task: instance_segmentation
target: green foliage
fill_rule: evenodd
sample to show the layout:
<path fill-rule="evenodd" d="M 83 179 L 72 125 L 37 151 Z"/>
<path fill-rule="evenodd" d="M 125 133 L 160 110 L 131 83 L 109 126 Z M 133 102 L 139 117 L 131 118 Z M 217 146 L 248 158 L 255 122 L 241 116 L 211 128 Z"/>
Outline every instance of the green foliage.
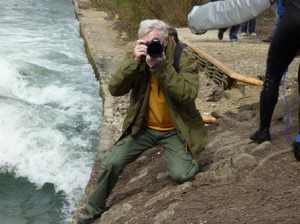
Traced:
<path fill-rule="evenodd" d="M 114 18 L 118 18 L 116 25 L 116 28 L 121 32 L 126 32 L 129 38 L 136 37 L 139 24 L 141 20 L 148 19 L 160 19 L 176 27 L 181 27 L 187 25 L 187 15 L 195 5 L 201 5 L 206 3 L 211 0 L 91 0 L 96 7 L 100 10 L 104 10 L 108 12 Z M 267 10 L 258 17 L 258 21 L 263 23 L 265 20 L 274 19 L 274 8 L 272 7 Z"/>
<path fill-rule="evenodd" d="M 159 19 L 169 23 L 174 26 L 178 27 L 187 25 L 187 16 L 190 11 L 194 5 L 200 5 L 209 1 L 207 0 L 139 0 L 141 1 L 133 0 L 92 0 L 97 6 L 102 9 L 104 8 L 111 12 L 112 16 L 118 16 L 118 29 L 122 30 L 127 32 L 130 37 L 135 37 L 140 21 L 146 19 Z"/>

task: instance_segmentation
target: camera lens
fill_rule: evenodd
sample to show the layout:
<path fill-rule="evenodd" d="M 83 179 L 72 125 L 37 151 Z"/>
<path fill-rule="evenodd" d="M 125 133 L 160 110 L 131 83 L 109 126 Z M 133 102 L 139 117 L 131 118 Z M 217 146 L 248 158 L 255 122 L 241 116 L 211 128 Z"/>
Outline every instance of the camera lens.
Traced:
<path fill-rule="evenodd" d="M 161 57 L 164 50 L 164 44 L 157 38 L 153 38 L 153 39 L 149 44 L 147 50 L 148 55 L 152 58 L 157 58 Z"/>

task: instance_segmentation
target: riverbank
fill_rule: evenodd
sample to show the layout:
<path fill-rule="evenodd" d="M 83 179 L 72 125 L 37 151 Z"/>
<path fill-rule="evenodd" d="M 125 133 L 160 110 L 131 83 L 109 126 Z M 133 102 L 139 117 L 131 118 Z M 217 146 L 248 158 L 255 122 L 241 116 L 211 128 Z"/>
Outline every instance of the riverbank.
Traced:
<path fill-rule="evenodd" d="M 261 87 L 251 86 L 243 86 L 239 89 L 235 88 L 226 91 L 224 96 L 215 101 L 208 100 L 216 86 L 204 73 L 199 73 L 200 88 L 197 106 L 201 112 L 217 114 L 219 119 L 215 124 L 208 126 L 209 132 L 209 143 L 207 148 L 198 160 L 201 168 L 201 172 L 194 182 L 181 185 L 174 185 L 167 176 L 162 150 L 157 148 L 147 153 L 125 170 L 108 201 L 110 208 L 96 223 L 160 223 L 221 223 L 246 223 L 250 220 L 256 220 L 260 223 L 267 222 L 280 223 L 280 220 L 289 221 L 300 220 L 297 212 L 300 207 L 298 184 L 297 180 L 300 170 L 291 153 L 283 130 L 283 122 L 286 118 L 284 106 L 280 104 L 274 118 L 272 133 L 274 142 L 258 145 L 251 143 L 248 139 L 249 132 L 257 128 L 258 118 L 258 108 L 257 104 Z M 89 0 L 73 0 L 80 25 L 82 37 L 85 41 L 88 54 L 98 77 L 100 85 L 104 111 L 101 131 L 97 153 L 90 181 L 74 215 L 73 223 L 76 223 L 78 212 L 84 205 L 87 197 L 94 187 L 102 155 L 114 142 L 120 131 L 123 117 L 127 106 L 127 97 L 114 98 L 109 95 L 107 88 L 107 81 L 126 51 L 130 49 L 133 43 L 122 41 L 114 27 L 114 22 L 107 19 L 107 14 L 89 8 Z M 240 37 L 240 44 L 232 45 L 225 36 L 223 41 L 218 41 L 216 37 L 216 31 L 210 31 L 200 36 L 192 35 L 187 28 L 179 28 L 179 36 L 197 45 L 216 58 L 240 73 L 253 77 L 264 75 L 266 57 L 269 45 L 261 41 L 264 37 Z M 286 83 L 286 94 L 290 94 L 296 89 L 297 77 L 296 72 L 300 59 L 296 59 L 289 69 L 289 78 Z M 294 112 L 292 118 L 294 122 L 289 128 L 292 133 L 296 132 L 296 120 Z M 294 111 L 296 103 L 292 103 Z M 260 36 L 259 26 L 257 32 Z M 274 185 L 278 186 L 275 190 Z"/>
<path fill-rule="evenodd" d="M 97 11 L 89 8 L 90 4 L 88 0 L 74 0 L 75 13 L 79 22 L 81 35 L 84 41 L 88 58 L 94 69 L 96 78 L 99 82 L 99 93 L 103 100 L 103 117 L 99 139 L 99 143 L 95 160 L 89 182 L 88 182 L 83 196 L 79 203 L 75 213 L 73 223 L 76 223 L 78 212 L 85 205 L 86 199 L 89 194 L 94 188 L 96 179 L 98 175 L 98 170 L 102 155 L 112 146 L 120 129 L 119 124 L 117 124 L 113 111 L 115 110 L 115 105 L 114 98 L 108 93 L 107 81 L 111 72 L 113 71 L 117 62 L 120 61 L 125 52 L 125 48 L 122 46 L 122 42 L 118 38 L 118 33 L 113 29 L 114 22 L 107 19 L 107 13 Z"/>

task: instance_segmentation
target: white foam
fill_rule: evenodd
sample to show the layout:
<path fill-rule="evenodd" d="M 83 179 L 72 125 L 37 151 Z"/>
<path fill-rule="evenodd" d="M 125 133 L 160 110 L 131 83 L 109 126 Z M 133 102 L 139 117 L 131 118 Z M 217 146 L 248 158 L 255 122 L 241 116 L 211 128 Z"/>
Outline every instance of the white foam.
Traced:
<path fill-rule="evenodd" d="M 91 67 L 88 63 L 83 46 L 83 40 L 79 38 L 79 28 L 72 9 L 66 10 L 73 5 L 64 1 L 25 1 L 9 0 L 4 1 L 0 9 L 1 19 L 6 22 L 0 23 L 0 152 L 0 172 L 9 171 L 26 178 L 40 188 L 46 183 L 52 183 L 57 191 L 63 191 L 67 199 L 67 209 L 72 209 L 82 193 L 88 180 L 94 158 L 101 119 L 101 101 L 98 94 L 98 86 Z"/>
<path fill-rule="evenodd" d="M 18 176 L 25 177 L 39 188 L 46 183 L 50 183 L 54 184 L 56 191 L 63 191 L 71 202 L 71 207 L 74 207 L 74 201 L 78 200 L 79 195 L 83 190 L 88 180 L 91 169 L 95 149 L 91 149 L 91 139 L 87 136 L 92 132 L 99 130 L 100 116 L 100 101 L 87 94 L 75 90 L 75 87 L 69 86 L 58 86 L 51 84 L 43 88 L 39 87 L 30 86 L 28 81 L 24 80 L 14 67 L 6 61 L 0 58 L 0 69 L 2 72 L 0 76 L 0 156 L 0 170 L 13 172 Z"/>

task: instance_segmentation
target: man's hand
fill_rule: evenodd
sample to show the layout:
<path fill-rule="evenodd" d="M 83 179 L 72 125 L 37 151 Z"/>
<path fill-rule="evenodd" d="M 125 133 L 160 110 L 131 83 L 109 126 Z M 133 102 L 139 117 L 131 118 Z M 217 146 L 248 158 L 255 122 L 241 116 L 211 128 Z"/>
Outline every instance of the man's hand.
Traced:
<path fill-rule="evenodd" d="M 158 58 L 152 58 L 148 55 L 147 54 L 146 61 L 146 62 L 150 68 L 152 68 L 156 66 L 166 59 L 165 53 L 163 52 L 162 56 Z"/>
<path fill-rule="evenodd" d="M 133 52 L 133 58 L 137 63 L 141 63 L 142 62 L 142 58 L 143 56 L 146 57 L 147 55 L 147 46 L 145 45 L 145 41 L 143 40 L 137 40 L 136 45 Z"/>

